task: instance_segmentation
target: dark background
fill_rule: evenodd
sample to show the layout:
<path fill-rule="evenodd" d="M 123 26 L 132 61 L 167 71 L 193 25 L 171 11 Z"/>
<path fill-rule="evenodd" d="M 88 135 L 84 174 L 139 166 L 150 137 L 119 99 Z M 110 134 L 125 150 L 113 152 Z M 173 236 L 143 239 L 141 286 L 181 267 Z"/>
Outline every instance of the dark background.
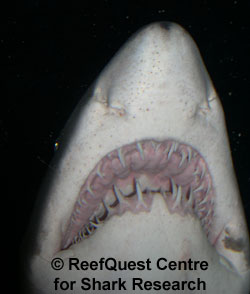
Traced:
<path fill-rule="evenodd" d="M 250 117 L 249 109 L 250 55 L 250 28 L 249 23 L 250 1 L 228 0 L 222 3 L 210 1 L 96 1 L 56 1 L 52 0 L 38 1 L 23 0 L 17 2 L 9 1 L 9 8 L 1 11 L 1 32 L 0 45 L 2 50 L 0 71 L 3 88 L 0 95 L 2 104 L 0 122 L 2 153 L 8 164 L 4 170 L 8 177 L 8 187 L 7 198 L 2 195 L 2 199 L 7 199 L 7 205 L 2 204 L 2 212 L 10 210 L 10 216 L 4 216 L 3 225 L 2 242 L 6 247 L 6 257 L 11 273 L 7 275 L 12 277 L 17 267 L 18 248 L 28 224 L 30 215 L 40 185 L 54 153 L 54 144 L 71 112 L 88 87 L 115 53 L 131 34 L 144 25 L 156 21 L 175 21 L 188 30 L 195 40 L 221 99 L 225 112 L 233 159 L 248 223 L 250 223 Z M 11 278 L 9 291 L 18 287 L 15 278 Z"/>

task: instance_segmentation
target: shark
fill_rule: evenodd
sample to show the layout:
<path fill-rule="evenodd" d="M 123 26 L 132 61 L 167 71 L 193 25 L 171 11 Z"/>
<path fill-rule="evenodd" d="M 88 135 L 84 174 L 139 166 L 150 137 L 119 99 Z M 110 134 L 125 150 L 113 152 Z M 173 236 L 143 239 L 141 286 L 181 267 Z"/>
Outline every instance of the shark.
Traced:
<path fill-rule="evenodd" d="M 222 105 L 193 39 L 179 24 L 167 22 L 156 22 L 145 26 L 132 36 L 105 67 L 75 109 L 56 144 L 57 150 L 39 195 L 25 242 L 22 265 L 24 270 L 26 293 L 146 293 L 227 293 L 248 294 L 250 288 L 249 235 L 233 166 Z"/>

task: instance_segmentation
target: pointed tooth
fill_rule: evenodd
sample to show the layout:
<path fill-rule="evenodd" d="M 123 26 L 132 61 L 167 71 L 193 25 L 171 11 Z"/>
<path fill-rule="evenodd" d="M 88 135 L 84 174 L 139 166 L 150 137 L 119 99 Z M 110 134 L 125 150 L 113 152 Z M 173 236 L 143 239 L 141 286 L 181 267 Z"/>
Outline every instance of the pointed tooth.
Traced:
<path fill-rule="evenodd" d="M 72 224 L 76 224 L 76 221 L 72 215 L 70 222 Z"/>
<path fill-rule="evenodd" d="M 200 173 L 198 168 L 197 167 L 193 173 L 193 176 L 195 176 L 199 174 Z"/>
<path fill-rule="evenodd" d="M 81 233 L 82 239 L 86 239 L 87 236 L 84 234 L 84 230 L 82 228 Z"/>
<path fill-rule="evenodd" d="M 88 184 L 88 186 L 86 190 L 91 194 L 91 196 L 95 197 L 95 195 L 91 187 L 90 188 L 90 184 Z"/>
<path fill-rule="evenodd" d="M 73 240 L 74 243 L 77 243 L 78 241 L 78 236 L 76 235 Z"/>
<path fill-rule="evenodd" d="M 208 228 L 210 226 L 212 222 L 212 218 L 209 218 L 208 223 L 206 225 Z"/>
<path fill-rule="evenodd" d="M 207 202 L 208 198 L 208 194 L 206 194 L 203 200 L 198 204 L 199 206 L 205 204 Z"/>
<path fill-rule="evenodd" d="M 187 206 L 189 207 L 192 207 L 194 197 L 193 193 L 192 186 L 190 187 L 189 198 L 187 202 Z"/>
<path fill-rule="evenodd" d="M 201 179 L 203 179 L 206 171 L 206 168 L 203 164 L 202 167 Z"/>
<path fill-rule="evenodd" d="M 81 229 L 78 233 L 78 236 L 80 240 L 84 239 L 85 237 Z"/>
<path fill-rule="evenodd" d="M 168 144 L 167 146 L 163 153 L 165 154 L 168 153 L 170 148 Z M 168 159 L 169 159 L 169 158 L 168 157 Z"/>
<path fill-rule="evenodd" d="M 66 249 L 69 245 L 73 243 L 73 242 L 74 241 L 69 238 L 67 238 L 63 243 L 62 245 L 62 249 Z"/>
<path fill-rule="evenodd" d="M 175 143 L 172 143 L 172 144 L 168 153 L 168 159 L 169 159 L 174 151 L 175 147 Z"/>
<path fill-rule="evenodd" d="M 162 195 L 163 199 L 167 200 L 165 199 L 167 199 L 167 195 L 165 191 L 161 188 L 160 187 L 160 192 Z"/>
<path fill-rule="evenodd" d="M 186 158 L 186 153 L 185 155 L 184 151 L 181 151 L 181 155 L 182 157 L 178 167 L 180 168 L 183 164 Z"/>
<path fill-rule="evenodd" d="M 182 187 L 180 186 L 178 186 L 177 190 L 177 194 L 175 202 L 173 208 L 175 208 L 181 204 L 182 194 Z"/>
<path fill-rule="evenodd" d="M 126 166 L 124 157 L 122 153 L 122 148 L 119 148 L 118 151 L 118 157 L 123 167 L 125 168 Z"/>
<path fill-rule="evenodd" d="M 81 204 L 80 197 L 77 201 L 77 203 L 81 208 L 82 206 L 82 202 Z"/>
<path fill-rule="evenodd" d="M 192 149 L 189 147 L 187 147 L 188 151 L 188 162 L 190 162 L 192 158 Z"/>
<path fill-rule="evenodd" d="M 104 222 L 100 220 L 99 217 L 95 216 L 95 220 L 97 225 L 100 225 Z"/>
<path fill-rule="evenodd" d="M 211 188 L 211 183 L 212 182 L 208 181 L 208 185 L 206 193 L 206 197 L 209 193 Z"/>
<path fill-rule="evenodd" d="M 86 201 L 85 203 L 84 199 L 80 198 L 77 200 L 77 205 L 78 203 L 79 207 L 83 208 L 82 207 L 86 205 Z"/>
<path fill-rule="evenodd" d="M 142 160 L 144 160 L 144 152 L 142 146 L 140 142 L 137 142 L 136 145 L 139 152 Z"/>
<path fill-rule="evenodd" d="M 174 151 L 175 153 L 178 148 L 179 144 L 180 143 L 176 142 L 174 144 Z"/>
<path fill-rule="evenodd" d="M 136 192 L 138 200 L 138 205 L 142 205 L 146 208 L 147 207 L 143 200 L 143 196 L 140 184 L 138 180 L 136 178 L 135 181 Z"/>
<path fill-rule="evenodd" d="M 82 205 L 82 206 L 87 205 L 87 203 L 81 196 L 79 199 Z"/>
<path fill-rule="evenodd" d="M 97 225 L 100 225 L 101 223 L 98 217 L 96 216 L 94 216 L 95 222 Z"/>
<path fill-rule="evenodd" d="M 90 231 L 92 235 L 93 233 L 96 229 L 96 227 L 94 223 L 90 221 L 89 220 L 88 227 Z"/>
<path fill-rule="evenodd" d="M 203 207 L 199 208 L 199 211 L 202 212 L 207 209 L 206 208 L 204 205 Z M 198 205 L 199 207 L 199 204 Z"/>
<path fill-rule="evenodd" d="M 212 208 L 208 209 L 207 213 L 204 217 L 206 218 L 210 215 L 212 211 L 211 209 Z"/>
<path fill-rule="evenodd" d="M 107 213 L 109 213 L 110 209 L 110 208 L 103 199 L 102 203 L 103 201 L 103 205 Z"/>
<path fill-rule="evenodd" d="M 158 143 L 156 147 L 156 150 L 155 151 L 157 152 L 161 146 L 161 143 Z"/>
<path fill-rule="evenodd" d="M 142 201 L 143 197 L 142 199 L 143 196 L 142 195 L 141 187 L 139 182 L 136 178 L 135 180 L 136 190 L 137 196 L 139 201 Z"/>
<path fill-rule="evenodd" d="M 115 196 L 119 202 L 120 204 L 123 200 L 124 195 L 122 193 L 119 188 L 116 187 L 116 185 L 113 185 L 113 188 Z"/>
<path fill-rule="evenodd" d="M 100 227 L 100 224 L 98 223 L 96 223 L 92 221 L 90 221 L 89 224 L 90 224 L 94 227 L 96 228 Z"/>
<path fill-rule="evenodd" d="M 156 148 L 156 143 L 153 141 L 151 141 L 152 148 L 155 150 Z"/>
<path fill-rule="evenodd" d="M 98 217 L 97 218 L 100 223 L 103 223 L 105 221 L 109 214 L 110 209 L 111 210 L 107 205 L 104 200 L 102 200 L 102 204 L 105 210 L 103 214 Z"/>
<path fill-rule="evenodd" d="M 76 209 L 72 214 L 72 219 L 74 222 L 75 224 L 77 222 L 77 218 L 78 218 L 76 211 L 77 213 Z"/>
<path fill-rule="evenodd" d="M 172 199 L 174 200 L 176 198 L 177 194 L 177 187 L 173 179 L 171 178 L 170 177 L 172 192 Z"/>
<path fill-rule="evenodd" d="M 197 192 L 201 190 L 203 190 L 203 183 L 198 187 L 192 192 Z"/>
<path fill-rule="evenodd" d="M 85 229 L 88 234 L 91 235 L 92 232 L 90 231 L 87 225 L 85 225 Z"/>
<path fill-rule="evenodd" d="M 75 212 L 75 213 L 79 215 L 80 213 L 81 215 L 81 212 L 78 207 L 77 209 L 76 207 Z"/>
<path fill-rule="evenodd" d="M 97 174 L 102 180 L 103 176 L 100 170 L 101 166 L 101 164 L 99 164 L 97 168 L 96 174 Z"/>

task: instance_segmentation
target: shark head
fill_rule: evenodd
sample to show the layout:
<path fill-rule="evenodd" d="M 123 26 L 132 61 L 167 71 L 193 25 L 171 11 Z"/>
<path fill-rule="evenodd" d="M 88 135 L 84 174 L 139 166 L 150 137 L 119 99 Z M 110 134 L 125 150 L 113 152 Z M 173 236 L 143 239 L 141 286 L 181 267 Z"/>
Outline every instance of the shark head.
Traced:
<path fill-rule="evenodd" d="M 189 282 L 199 278 L 206 282 L 206 293 L 249 293 L 249 237 L 233 168 L 222 107 L 195 43 L 185 30 L 176 24 L 163 22 L 148 25 L 132 36 L 107 65 L 77 107 L 57 143 L 58 149 L 41 191 L 28 236 L 25 263 L 31 293 L 65 293 L 66 289 L 83 294 L 81 279 L 85 277 L 91 281 L 95 279 L 108 282 L 121 277 L 126 283 L 126 293 L 132 293 L 132 281 L 136 276 L 144 282 L 148 280 Z M 207 270 L 179 269 L 171 271 L 167 265 L 167 261 L 208 262 Z M 123 264 L 135 264 L 134 270 L 112 270 L 100 267 L 105 261 Z M 70 260 L 95 264 L 96 268 L 79 268 L 79 264 L 69 269 Z M 64 261 L 64 268 L 55 272 L 51 262 L 56 257 Z M 166 289 L 151 288 L 151 292 L 163 293 Z M 91 285 L 88 293 L 99 293 Z M 65 281 L 75 281 L 71 288 Z M 137 285 L 134 291 L 139 293 L 142 289 Z M 108 290 L 101 285 L 100 293 Z M 146 268 L 147 262 L 152 268 Z M 140 264 L 146 267 L 138 268 Z"/>

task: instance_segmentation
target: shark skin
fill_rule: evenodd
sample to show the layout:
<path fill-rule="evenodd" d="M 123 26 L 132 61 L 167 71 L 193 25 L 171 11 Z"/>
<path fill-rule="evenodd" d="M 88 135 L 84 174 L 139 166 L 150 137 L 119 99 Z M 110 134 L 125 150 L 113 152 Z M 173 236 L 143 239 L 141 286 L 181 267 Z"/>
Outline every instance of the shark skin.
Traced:
<path fill-rule="evenodd" d="M 150 293 L 229 293 L 248 294 L 250 273 L 249 258 L 249 236 L 233 167 L 222 106 L 201 58 L 199 51 L 189 34 L 176 23 L 161 22 L 148 25 L 133 35 L 106 66 L 73 113 L 58 142 L 59 148 L 43 185 L 27 237 L 24 256 L 25 275 L 30 293 L 144 293 L 150 289 Z M 115 271 L 100 268 L 100 260 L 110 258 L 123 262 L 143 262 L 145 269 L 133 268 Z M 156 266 L 160 259 L 161 268 L 169 261 L 207 261 L 207 269 L 160 269 Z M 206 289 L 191 289 L 186 286 L 182 291 L 162 286 L 163 281 L 195 281 L 199 279 L 206 282 Z M 68 267 L 70 258 L 77 258 L 81 261 L 97 261 L 97 269 L 80 269 L 75 266 Z M 82 277 L 106 282 L 100 288 L 82 289 Z M 59 257 L 65 262 L 62 270 L 52 270 L 51 260 Z M 105 286 L 111 281 L 119 281 L 120 277 L 125 283 L 125 288 L 116 284 Z M 145 285 L 146 281 L 159 281 L 160 287 Z M 144 282 L 132 289 L 133 278 Z"/>

